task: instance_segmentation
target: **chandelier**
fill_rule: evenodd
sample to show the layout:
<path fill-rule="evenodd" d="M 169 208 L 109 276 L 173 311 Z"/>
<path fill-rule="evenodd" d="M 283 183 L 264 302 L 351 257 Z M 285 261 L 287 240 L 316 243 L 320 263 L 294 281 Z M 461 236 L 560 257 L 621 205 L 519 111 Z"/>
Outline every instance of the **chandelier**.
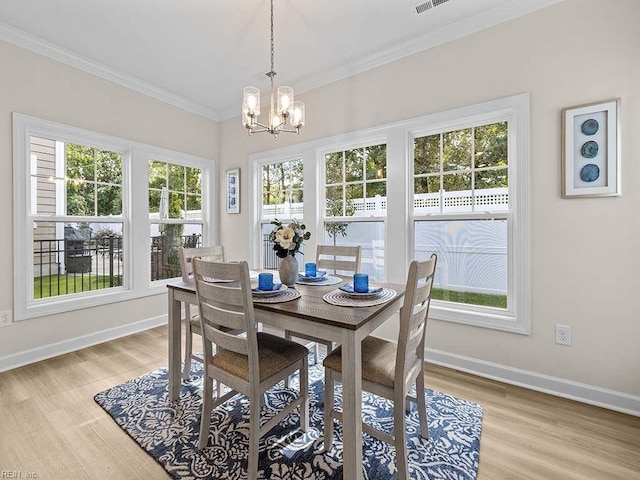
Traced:
<path fill-rule="evenodd" d="M 274 70 L 274 13 L 273 0 L 271 0 L 271 14 L 270 18 L 271 24 L 270 35 L 271 44 L 270 55 L 270 71 L 266 74 L 270 79 L 270 107 L 268 124 L 259 123 L 258 118 L 260 111 L 260 89 L 250 86 L 243 88 L 242 123 L 247 130 L 248 134 L 267 132 L 273 135 L 276 139 L 281 132 L 298 134 L 300 129 L 305 124 L 305 107 L 303 102 L 294 100 L 294 93 L 293 88 L 286 86 L 277 87 L 277 98 L 274 83 L 274 78 L 276 74 Z"/>

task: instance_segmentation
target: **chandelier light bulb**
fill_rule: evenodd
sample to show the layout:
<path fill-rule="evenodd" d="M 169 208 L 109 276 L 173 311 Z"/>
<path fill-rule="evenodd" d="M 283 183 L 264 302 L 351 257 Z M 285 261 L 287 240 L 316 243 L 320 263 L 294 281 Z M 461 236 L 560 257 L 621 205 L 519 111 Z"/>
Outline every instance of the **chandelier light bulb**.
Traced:
<path fill-rule="evenodd" d="M 302 127 L 305 122 L 305 107 L 304 102 L 298 101 L 294 101 L 292 108 L 293 113 L 292 114 L 292 118 L 291 122 L 293 127 L 298 128 Z"/>
<path fill-rule="evenodd" d="M 277 110 L 280 115 L 288 115 L 290 112 L 290 108 L 293 101 L 294 95 L 293 88 L 286 86 L 282 86 L 277 88 Z"/>
<path fill-rule="evenodd" d="M 281 98 L 281 106 L 283 110 L 287 110 L 289 106 L 289 97 L 285 95 Z"/>
<path fill-rule="evenodd" d="M 249 115 L 258 116 L 260 113 L 260 90 L 255 87 L 250 86 L 243 89 L 243 114 L 246 105 L 247 112 L 245 112 Z"/>

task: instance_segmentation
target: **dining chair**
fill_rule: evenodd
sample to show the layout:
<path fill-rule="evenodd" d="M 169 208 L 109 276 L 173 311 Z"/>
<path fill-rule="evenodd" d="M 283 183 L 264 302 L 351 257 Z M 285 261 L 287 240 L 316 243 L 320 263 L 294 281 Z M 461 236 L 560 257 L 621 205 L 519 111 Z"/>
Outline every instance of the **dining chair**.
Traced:
<path fill-rule="evenodd" d="M 192 261 L 204 343 L 208 344 L 204 349 L 204 377 L 203 400 L 198 448 L 203 449 L 208 445 L 211 411 L 239 393 L 249 397 L 249 419 L 248 479 L 253 480 L 258 478 L 259 439 L 299 406 L 300 410 L 300 431 L 308 430 L 309 409 L 308 404 L 308 349 L 302 345 L 284 338 L 257 331 L 255 319 L 248 265 L 246 261 L 235 263 L 209 262 L 196 258 Z M 296 371 L 300 371 L 300 395 L 260 427 L 260 414 L 265 392 Z M 230 391 L 213 401 L 213 379 L 231 388 Z M 232 283 L 212 283 L 205 279 L 229 279 Z M 245 331 L 246 335 L 235 335 L 228 333 L 225 329 Z M 212 343 L 216 345 L 216 353 L 212 353 Z"/>
<path fill-rule="evenodd" d="M 378 430 L 363 422 L 363 432 L 395 446 L 396 452 L 396 463 L 399 480 L 408 480 L 408 466 L 406 444 L 405 401 L 417 403 L 421 437 L 429 440 L 425 400 L 424 365 L 424 350 L 427 319 L 437 258 L 434 253 L 429 260 L 424 262 L 413 261 L 410 266 L 403 305 L 400 310 L 400 329 L 397 343 L 371 336 L 366 337 L 362 343 L 362 389 L 393 401 L 394 405 L 394 426 L 392 435 Z M 333 419 L 342 420 L 342 413 L 335 410 L 334 399 L 334 381 L 341 381 L 342 365 L 341 346 L 325 357 L 324 441 L 325 449 L 330 450 L 333 440 Z M 408 394 L 415 381 L 417 398 Z"/>
<path fill-rule="evenodd" d="M 225 261 L 225 253 L 223 245 L 216 245 L 218 246 L 193 248 L 181 248 L 180 263 L 183 282 L 193 283 L 193 272 L 192 261 L 194 257 L 205 259 L 211 261 Z M 188 381 L 190 374 L 191 359 L 202 362 L 202 358 L 193 353 L 193 334 L 201 335 L 200 320 L 199 315 L 192 315 L 190 306 L 187 302 L 185 305 L 185 316 L 184 320 L 186 333 L 185 338 L 185 350 L 183 372 L 183 380 Z"/>
<path fill-rule="evenodd" d="M 343 272 L 346 275 L 352 275 L 360 271 L 361 261 L 361 246 L 346 246 L 324 245 L 318 245 L 316 251 L 316 264 L 318 269 L 324 269 Z M 292 332 L 285 329 L 285 338 L 288 339 L 295 337 L 314 342 L 313 344 L 314 358 L 314 365 L 317 364 L 319 356 L 319 344 L 325 345 L 328 355 L 334 348 L 333 342 L 315 337 L 299 332 Z"/>

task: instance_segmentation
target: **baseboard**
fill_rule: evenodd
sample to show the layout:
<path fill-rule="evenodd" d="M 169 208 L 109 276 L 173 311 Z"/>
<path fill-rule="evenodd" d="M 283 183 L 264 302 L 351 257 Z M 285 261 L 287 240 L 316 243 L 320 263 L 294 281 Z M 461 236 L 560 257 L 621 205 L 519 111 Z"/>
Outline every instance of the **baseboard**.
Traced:
<path fill-rule="evenodd" d="M 427 362 L 525 388 L 581 402 L 635 416 L 640 416 L 640 396 L 633 395 L 596 386 L 547 375 L 463 356 L 449 353 L 443 351 L 427 348 L 426 353 Z"/>
<path fill-rule="evenodd" d="M 139 321 L 66 340 L 56 343 L 5 356 L 0 358 L 0 372 L 9 370 L 71 352 L 143 331 L 159 326 L 167 324 L 167 314 Z"/>

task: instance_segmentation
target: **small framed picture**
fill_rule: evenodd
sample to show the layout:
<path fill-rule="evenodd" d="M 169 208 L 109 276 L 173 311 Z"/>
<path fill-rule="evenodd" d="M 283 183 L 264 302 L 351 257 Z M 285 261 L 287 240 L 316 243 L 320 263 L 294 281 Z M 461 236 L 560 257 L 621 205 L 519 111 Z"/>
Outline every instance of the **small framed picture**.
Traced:
<path fill-rule="evenodd" d="M 231 214 L 236 214 L 240 213 L 240 171 L 239 167 L 234 169 L 230 169 L 226 171 L 226 213 Z"/>
<path fill-rule="evenodd" d="M 562 109 L 562 198 L 609 196 L 620 196 L 621 189 L 620 103 L 620 98 Z"/>

